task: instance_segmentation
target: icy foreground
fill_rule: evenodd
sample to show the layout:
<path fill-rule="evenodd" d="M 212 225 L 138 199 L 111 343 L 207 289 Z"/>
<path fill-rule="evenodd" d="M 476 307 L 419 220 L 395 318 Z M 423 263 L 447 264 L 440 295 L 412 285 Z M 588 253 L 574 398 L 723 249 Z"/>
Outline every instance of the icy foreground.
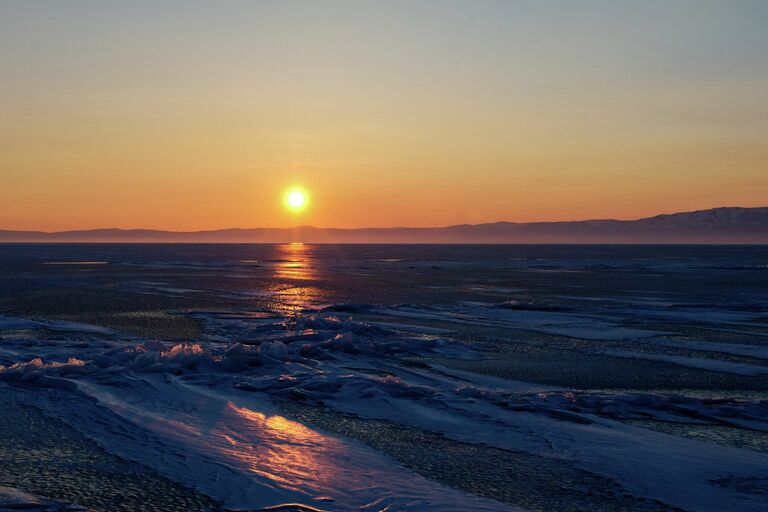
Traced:
<path fill-rule="evenodd" d="M 0 486 L 0 512 L 6 512 L 22 510 L 33 512 L 85 512 L 85 509 L 76 505 L 58 503 L 53 501 L 43 499 L 10 487 Z"/>
<path fill-rule="evenodd" d="M 366 418 L 377 418 L 444 434 L 450 439 L 536 454 L 610 478 L 634 495 L 690 510 L 766 510 L 767 453 L 706 443 L 631 426 L 624 420 L 651 419 L 686 424 L 711 423 L 768 432 L 768 401 L 761 399 L 700 399 L 670 394 L 634 392 L 585 392 L 502 380 L 418 362 L 444 358 L 472 360 L 479 357 L 472 347 L 442 336 L 447 330 L 406 324 L 407 319 L 436 320 L 444 325 L 505 326 L 551 332 L 568 332 L 581 338 L 644 339 L 663 344 L 665 332 L 622 327 L 609 319 L 521 304 L 466 304 L 450 307 L 342 305 L 300 314 L 243 314 L 204 312 L 191 314 L 204 325 L 203 336 L 195 342 L 172 344 L 119 335 L 103 328 L 77 323 L 0 317 L 0 355 L 7 363 L 0 367 L 0 379 L 8 385 L 30 389 L 27 400 L 62 419 L 114 453 L 145 464 L 234 508 L 257 508 L 296 502 L 326 510 L 517 510 L 515 506 L 465 494 L 412 473 L 388 457 L 353 440 L 331 435 L 283 416 L 278 405 L 286 400 L 319 405 Z M 711 369 L 727 373 L 760 372 L 763 366 L 710 361 Z M 387 315 L 392 321 L 378 323 L 355 320 L 365 314 Z M 694 366 L 701 362 L 681 360 L 675 363 Z M 733 350 L 758 350 L 733 345 Z"/>

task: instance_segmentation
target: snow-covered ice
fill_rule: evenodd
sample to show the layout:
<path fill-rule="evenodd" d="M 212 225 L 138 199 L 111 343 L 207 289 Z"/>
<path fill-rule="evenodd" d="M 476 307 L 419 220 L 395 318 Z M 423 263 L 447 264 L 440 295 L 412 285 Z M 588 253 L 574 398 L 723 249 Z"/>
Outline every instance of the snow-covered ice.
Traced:
<path fill-rule="evenodd" d="M 768 472 L 768 454 L 680 439 L 617 422 L 623 419 L 652 418 L 682 422 L 713 422 L 768 432 L 768 403 L 764 400 L 707 401 L 667 395 L 599 393 L 525 385 L 517 386 L 488 376 L 466 380 L 467 373 L 405 364 L 410 356 L 434 356 L 471 359 L 477 357 L 472 348 L 394 321 L 373 325 L 330 310 L 297 318 L 260 315 L 195 314 L 221 342 L 168 343 L 113 335 L 85 326 L 3 317 L 0 332 L 10 333 L 1 343 L 17 361 L 0 367 L 0 378 L 8 384 L 43 389 L 36 402 L 121 456 L 140 461 L 233 507 L 259 507 L 291 502 L 316 504 L 319 497 L 331 498 L 336 510 L 422 510 L 427 506 L 443 510 L 501 510 L 515 507 L 458 492 L 407 471 L 389 458 L 355 441 L 334 436 L 284 417 L 275 403 L 297 399 L 365 417 L 384 419 L 444 434 L 452 439 L 551 456 L 610 478 L 641 496 L 652 496 L 670 504 L 714 511 L 737 504 L 740 510 L 760 510 L 766 504 L 760 496 L 740 493 L 730 487 L 710 484 L 719 478 L 752 478 Z M 473 306 L 453 312 L 422 314 L 469 322 L 518 322 L 490 307 L 488 318 L 478 317 L 481 307 Z M 45 332 L 67 328 L 91 335 L 90 342 L 67 346 L 45 343 Z M 416 313 L 411 307 L 385 310 L 408 318 Z M 17 329 L 34 330 L 39 337 L 12 337 Z"/>
<path fill-rule="evenodd" d="M 362 262 L 335 257 L 326 269 L 304 263 L 287 249 L 285 257 L 199 261 L 169 253 L 165 260 L 122 262 L 120 252 L 102 256 L 114 266 L 141 268 L 143 277 L 123 281 L 115 293 L 135 294 L 162 304 L 204 296 L 211 305 L 162 309 L 200 327 L 198 336 L 179 342 L 160 341 L 70 319 L 4 313 L 0 318 L 0 385 L 21 388 L 25 400 L 69 424 L 114 454 L 142 463 L 233 508 L 249 509 L 295 503 L 328 510 L 523 510 L 516 505 L 458 491 L 403 466 L 393 458 L 358 441 L 295 420 L 280 407 L 297 402 L 364 419 L 381 420 L 445 436 L 449 441 L 530 454 L 609 479 L 632 495 L 693 511 L 765 511 L 768 505 L 768 452 L 676 436 L 637 426 L 643 421 L 698 427 L 712 425 L 763 435 L 768 433 L 768 395 L 755 384 L 744 395 L 708 396 L 676 389 L 579 388 L 564 384 L 517 380 L 471 371 L 473 362 L 513 362 L 523 351 L 564 347 L 589 361 L 596 373 L 606 361 L 633 362 L 728 383 L 739 378 L 754 384 L 768 372 L 768 321 L 761 295 L 693 298 L 677 290 L 642 289 L 647 272 L 681 272 L 696 280 L 697 272 L 714 265 L 656 259 L 625 265 L 593 259 L 514 257 L 448 261 L 375 254 Z M 382 267 L 411 276 L 455 270 L 458 281 L 423 278 L 413 290 L 423 290 L 429 300 L 404 303 L 355 297 L 340 302 L 321 292 L 318 274 L 344 272 L 355 280 L 377 275 Z M 585 292 L 587 276 L 608 271 L 626 272 L 630 267 L 644 276 L 610 295 Z M 490 269 L 497 275 L 524 275 L 525 283 L 496 284 L 479 276 Z M 164 272 L 201 272 L 217 282 L 168 279 Z M 271 273 L 269 286 L 251 286 L 248 279 L 261 270 Z M 566 272 L 570 280 L 545 285 L 559 293 L 543 293 L 536 288 Z M 473 339 L 491 337 L 494 353 Z M 16 497 L 18 504 L 35 497 Z"/>

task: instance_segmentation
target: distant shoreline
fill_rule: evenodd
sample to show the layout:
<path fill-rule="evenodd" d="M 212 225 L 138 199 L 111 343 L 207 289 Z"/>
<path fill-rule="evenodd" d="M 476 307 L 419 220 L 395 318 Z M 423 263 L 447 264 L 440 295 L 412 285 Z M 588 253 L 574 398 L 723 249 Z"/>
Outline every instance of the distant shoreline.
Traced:
<path fill-rule="evenodd" d="M 348 228 L 319 228 L 311 226 L 301 226 L 290 228 L 234 228 L 185 232 L 139 229 L 99 229 L 55 232 L 0 230 L 0 243 L 288 243 L 292 242 L 338 244 L 431 244 L 604 245 L 620 244 L 663 245 L 757 245 L 768 244 L 768 207 L 750 208 L 723 207 L 712 209 L 661 215 L 634 220 L 594 220 L 522 223 L 507 222 L 439 227 Z"/>
<path fill-rule="evenodd" d="M 427 247 L 442 246 L 526 246 L 535 247 L 539 246 L 564 247 L 586 246 L 603 247 L 622 246 L 629 247 L 633 246 L 642 247 L 709 247 L 722 246 L 745 247 L 763 247 L 768 246 L 768 242 L 753 243 L 749 242 L 735 242 L 651 243 L 616 242 L 594 243 L 520 243 L 512 242 L 508 243 L 480 242 L 432 242 L 426 243 L 404 242 L 299 242 L 298 243 L 303 245 L 326 246 L 423 246 Z M 93 245 L 116 246 L 123 245 L 127 246 L 140 245 L 182 245 L 195 246 L 204 245 L 208 246 L 247 245 L 286 245 L 295 244 L 298 242 L 173 242 L 175 241 L 129 242 L 122 241 L 116 242 L 105 241 L 101 242 L 83 241 L 61 242 L 42 241 L 32 242 L 18 242 L 0 241 L 0 246 L 46 246 L 86 246 Z"/>

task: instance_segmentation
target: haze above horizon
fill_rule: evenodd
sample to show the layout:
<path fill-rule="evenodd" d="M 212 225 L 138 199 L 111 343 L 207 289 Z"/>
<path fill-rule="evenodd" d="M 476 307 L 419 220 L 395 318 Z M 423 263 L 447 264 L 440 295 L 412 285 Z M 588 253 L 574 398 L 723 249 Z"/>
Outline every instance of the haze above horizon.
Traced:
<path fill-rule="evenodd" d="M 109 227 L 192 231 L 234 226 L 443 226 L 501 221 L 542 221 L 604 218 L 635 219 L 667 212 L 697 210 L 719 205 L 762 206 L 768 196 L 768 88 L 768 3 L 760 1 L 598 2 L 407 1 L 252 2 L 31 2 L 0 3 L 0 179 L 0 229 L 57 231 Z M 298 187 L 307 192 L 307 207 L 284 208 L 285 193 Z"/>

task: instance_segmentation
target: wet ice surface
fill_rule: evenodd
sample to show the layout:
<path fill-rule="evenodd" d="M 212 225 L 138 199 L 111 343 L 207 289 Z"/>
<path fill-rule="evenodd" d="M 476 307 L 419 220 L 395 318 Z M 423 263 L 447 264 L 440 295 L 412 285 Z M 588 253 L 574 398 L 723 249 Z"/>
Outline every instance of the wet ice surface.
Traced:
<path fill-rule="evenodd" d="M 296 502 L 327 510 L 502 510 L 522 507 L 532 510 L 761 510 L 768 506 L 768 395 L 768 249 L 756 247 L 459 247 L 279 246 L 8 246 L 0 256 L 0 379 L 13 388 L 27 390 L 28 403 L 65 422 L 117 455 L 143 464 L 230 507 L 253 508 Z M 45 265 L 49 261 L 101 261 L 101 265 Z"/>

